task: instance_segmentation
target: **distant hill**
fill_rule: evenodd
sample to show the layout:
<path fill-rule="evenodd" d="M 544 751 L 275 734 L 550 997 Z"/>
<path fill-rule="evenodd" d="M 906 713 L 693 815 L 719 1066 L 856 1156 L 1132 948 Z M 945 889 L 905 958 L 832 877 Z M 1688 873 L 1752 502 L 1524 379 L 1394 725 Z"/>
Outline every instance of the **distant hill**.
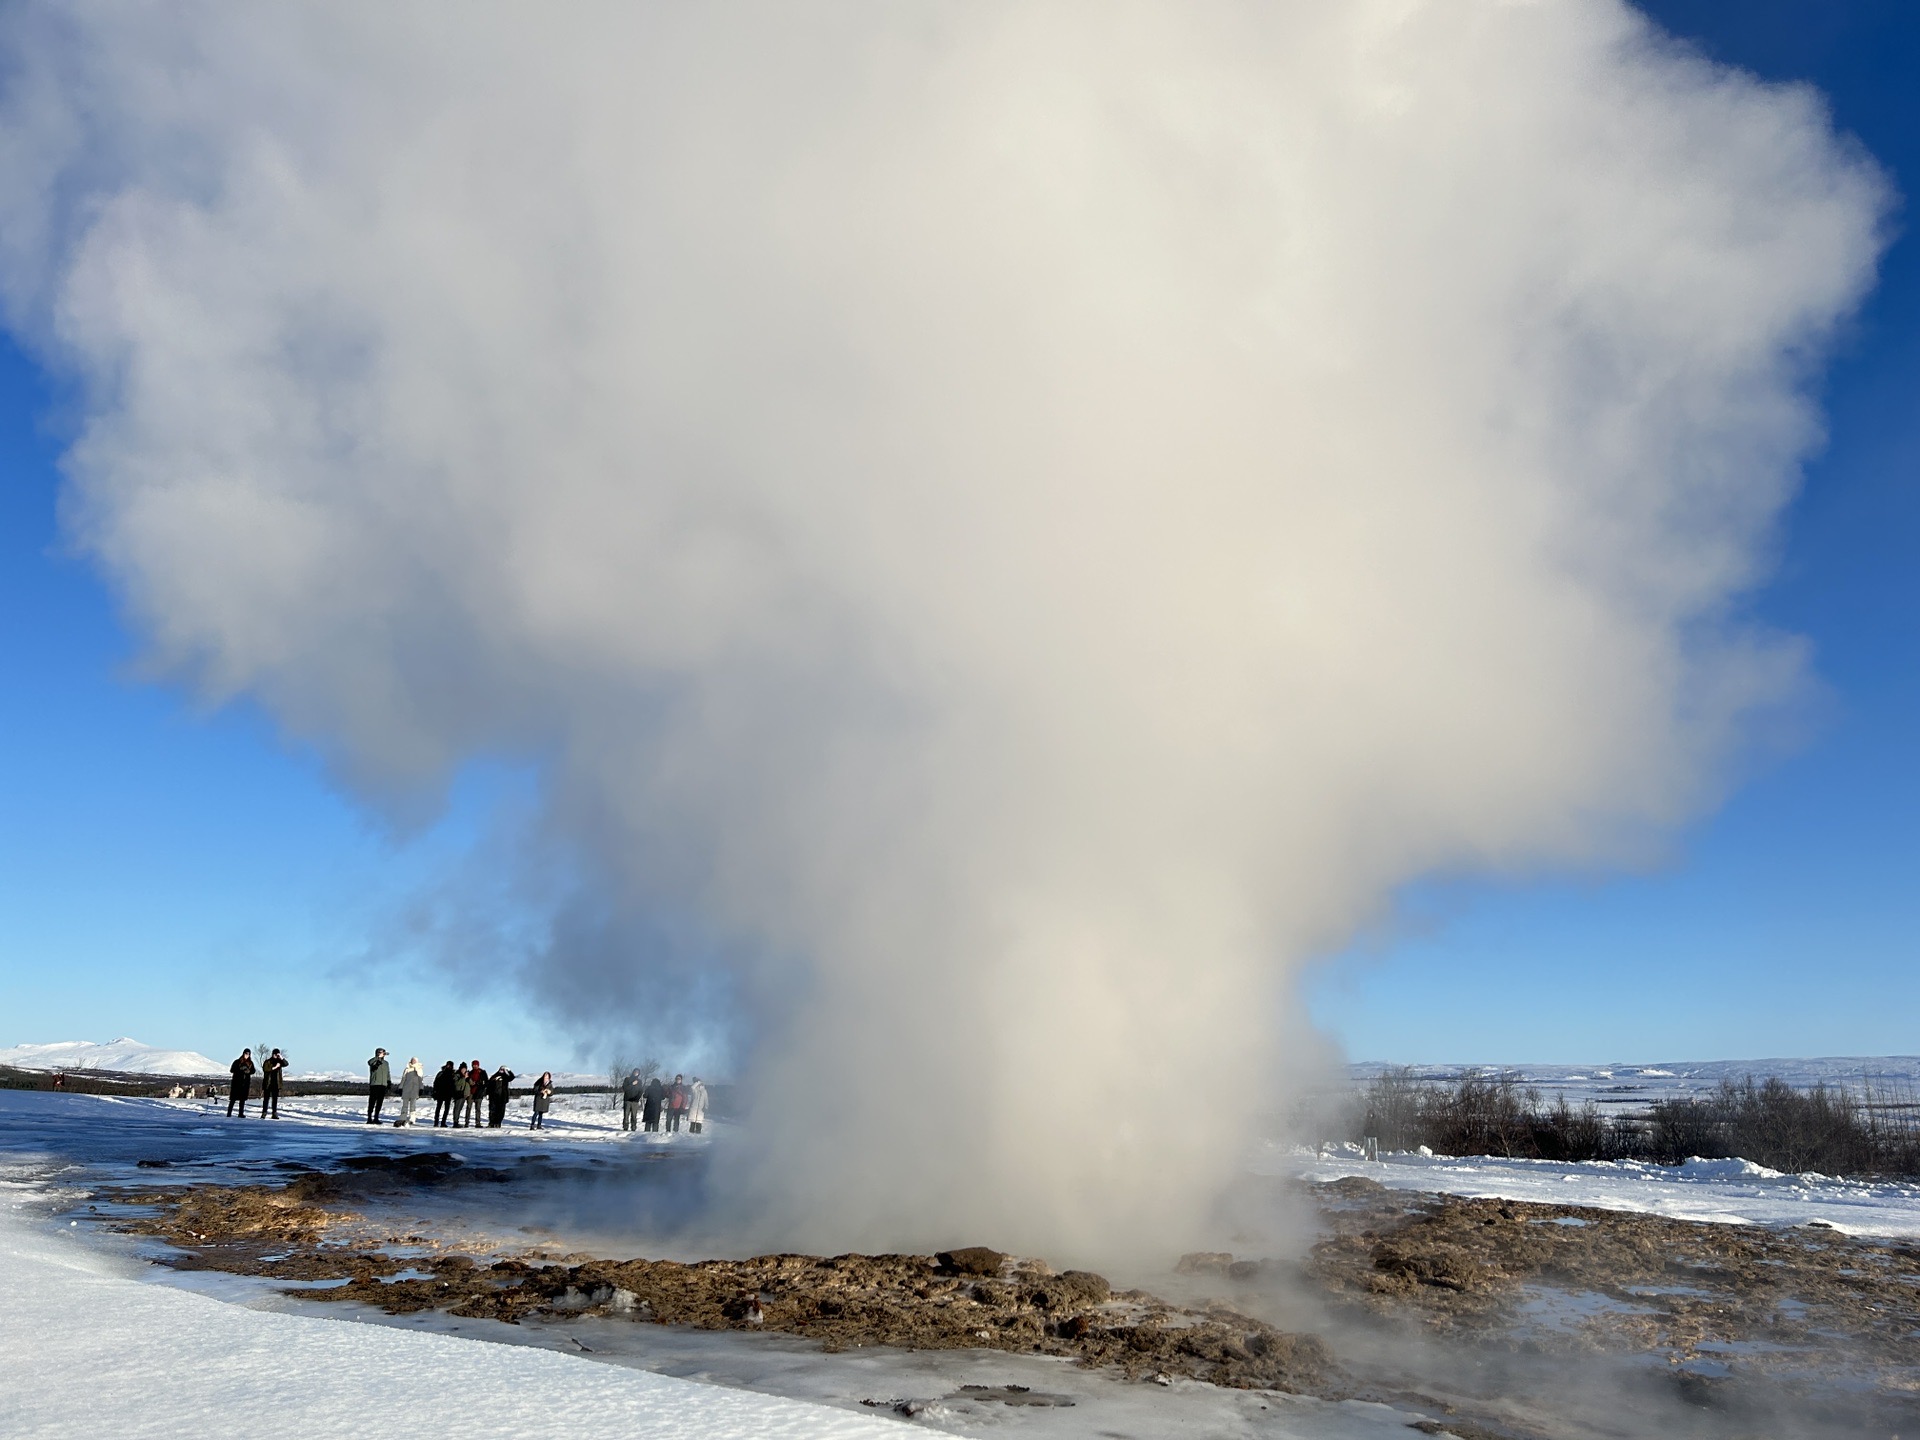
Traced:
<path fill-rule="evenodd" d="M 203 1077 L 223 1075 L 227 1067 L 197 1052 L 154 1048 L 126 1036 L 104 1043 L 77 1041 L 17 1045 L 11 1048 L 0 1048 L 0 1065 L 31 1070 L 94 1070 L 130 1074 Z"/>

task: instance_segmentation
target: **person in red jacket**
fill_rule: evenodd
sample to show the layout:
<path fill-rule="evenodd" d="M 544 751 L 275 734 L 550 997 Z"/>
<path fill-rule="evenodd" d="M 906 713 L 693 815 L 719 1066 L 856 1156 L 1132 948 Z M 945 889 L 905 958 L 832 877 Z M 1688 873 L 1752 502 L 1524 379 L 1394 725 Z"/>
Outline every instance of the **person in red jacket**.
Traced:
<path fill-rule="evenodd" d="M 480 1126 L 480 1103 L 486 1092 L 487 1080 L 487 1072 L 476 1058 L 469 1065 L 468 1076 L 470 1089 L 465 1104 L 465 1114 L 469 1125 L 475 1128 Z"/>
<path fill-rule="evenodd" d="M 667 1129 L 670 1133 L 679 1131 L 688 1106 L 689 1093 L 682 1074 L 677 1074 L 669 1090 L 667 1100 Z"/>

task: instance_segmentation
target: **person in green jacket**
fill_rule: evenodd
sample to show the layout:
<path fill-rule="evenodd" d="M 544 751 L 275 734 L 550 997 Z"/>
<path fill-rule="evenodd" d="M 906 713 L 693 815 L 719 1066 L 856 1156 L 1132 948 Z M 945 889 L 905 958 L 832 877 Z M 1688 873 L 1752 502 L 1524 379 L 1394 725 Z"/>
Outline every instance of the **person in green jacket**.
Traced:
<path fill-rule="evenodd" d="M 385 1048 L 377 1048 L 369 1063 L 369 1090 L 366 1123 L 378 1125 L 382 1108 L 391 1083 L 391 1074 Z"/>
<path fill-rule="evenodd" d="M 456 1067 L 454 1071 L 454 1103 L 452 1128 L 462 1128 L 467 1110 L 471 1100 L 472 1084 L 468 1071 L 463 1067 Z"/>

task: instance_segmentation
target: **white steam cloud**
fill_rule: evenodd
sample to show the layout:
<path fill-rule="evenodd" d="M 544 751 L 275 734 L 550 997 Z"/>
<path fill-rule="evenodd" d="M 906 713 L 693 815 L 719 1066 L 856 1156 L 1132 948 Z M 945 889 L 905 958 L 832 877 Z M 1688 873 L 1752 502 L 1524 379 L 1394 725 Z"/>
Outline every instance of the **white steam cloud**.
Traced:
<path fill-rule="evenodd" d="M 1817 95 L 1762 85 L 1679 52 L 1618 2 L 1130 3 L 316 4 L 13 7 L 6 13 L 0 274 L 14 328 L 80 384 L 69 501 L 73 533 L 121 588 L 161 667 L 213 697 L 253 694 L 369 795 L 429 791 L 476 753 L 538 756 L 550 808 L 540 833 L 589 857 L 609 914 L 695 929 L 722 946 L 751 1025 L 756 1144 L 734 1179 L 813 1244 L 979 1240 L 1073 1254 L 1183 1234 L 1226 1175 L 1289 1032 L 1286 978 L 1421 873 L 1605 862 L 1705 804 L 1742 716 L 1795 683 L 1798 650 L 1730 621 L 1819 424 L 1807 390 L 1824 344 L 1870 282 L 1884 197 L 1871 163 L 1835 138 Z M 638 994 L 601 948 L 558 945 L 566 995 Z"/>

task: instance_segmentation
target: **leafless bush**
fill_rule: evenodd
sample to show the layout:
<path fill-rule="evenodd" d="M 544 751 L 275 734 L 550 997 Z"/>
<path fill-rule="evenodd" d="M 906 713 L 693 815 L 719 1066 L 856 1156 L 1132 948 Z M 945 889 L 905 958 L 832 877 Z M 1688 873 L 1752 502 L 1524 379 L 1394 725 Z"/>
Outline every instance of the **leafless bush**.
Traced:
<path fill-rule="evenodd" d="M 1833 1175 L 1920 1174 L 1920 1115 L 1911 1101 L 1911 1090 L 1865 1080 L 1859 1093 L 1822 1083 L 1799 1091 L 1774 1076 L 1758 1083 L 1750 1076 L 1740 1083 L 1726 1082 L 1710 1097 L 1663 1102 L 1653 1109 L 1651 1158 L 1673 1163 L 1691 1156 L 1744 1158 L 1774 1169 L 1795 1173 L 1814 1171 Z"/>
<path fill-rule="evenodd" d="M 1424 1145 L 1440 1153 L 1570 1161 L 1640 1159 L 1675 1164 L 1692 1157 L 1747 1159 L 1780 1171 L 1852 1175 L 1920 1175 L 1920 1099 L 1910 1082 L 1863 1079 L 1859 1091 L 1823 1084 L 1799 1091 L 1778 1078 L 1725 1082 L 1712 1095 L 1659 1101 L 1643 1116 L 1603 1116 L 1590 1100 L 1575 1108 L 1561 1095 L 1550 1105 L 1510 1074 L 1465 1074 L 1450 1083 L 1417 1079 L 1409 1069 L 1384 1071 L 1359 1094 L 1350 1113 L 1348 1139 L 1376 1136 L 1386 1150 L 1411 1150 Z"/>
<path fill-rule="evenodd" d="M 1597 1115 L 1569 1111 L 1562 1098 L 1557 1111 L 1543 1110 L 1538 1090 L 1522 1089 L 1512 1074 L 1462 1075 L 1452 1086 L 1418 1079 L 1405 1069 L 1382 1072 L 1362 1094 L 1354 1138 L 1377 1135 L 1383 1148 L 1402 1151 L 1424 1145 L 1447 1154 L 1480 1154 L 1533 1158 L 1550 1151 L 1550 1158 L 1594 1158 L 1568 1153 L 1573 1136 L 1601 1124 Z M 1552 1131 L 1556 1115 L 1564 1115 L 1564 1134 Z"/>

